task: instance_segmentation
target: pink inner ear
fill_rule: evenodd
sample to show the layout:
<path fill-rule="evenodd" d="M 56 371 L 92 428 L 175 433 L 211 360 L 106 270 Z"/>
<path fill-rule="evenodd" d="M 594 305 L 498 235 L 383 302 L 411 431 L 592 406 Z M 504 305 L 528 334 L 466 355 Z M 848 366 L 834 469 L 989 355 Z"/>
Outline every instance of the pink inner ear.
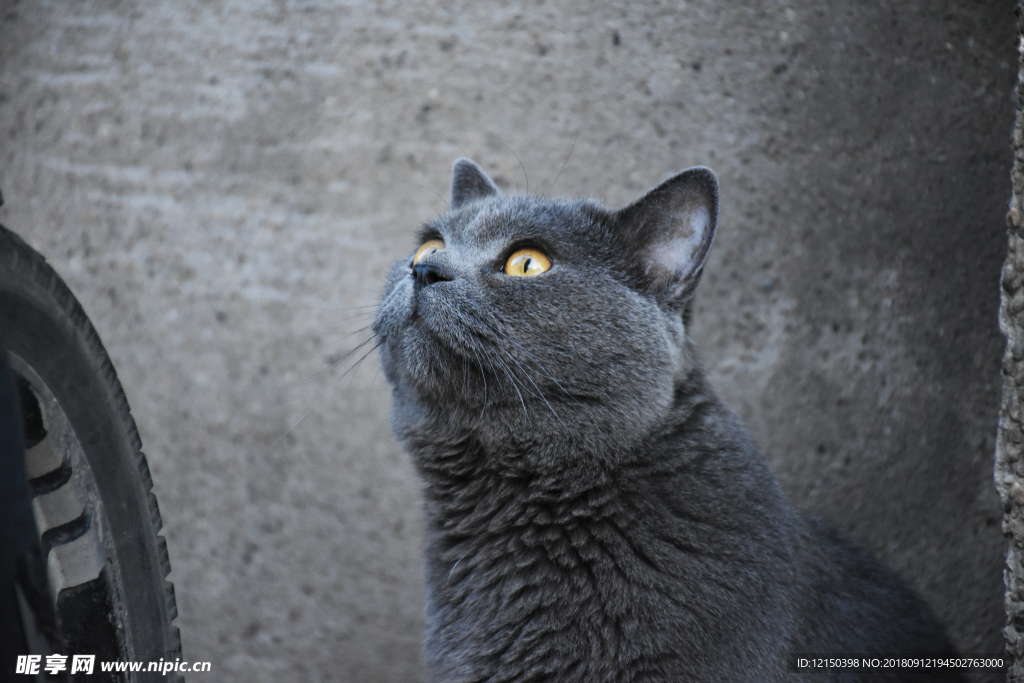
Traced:
<path fill-rule="evenodd" d="M 710 216 L 706 208 L 699 207 L 680 215 L 673 216 L 672 221 L 675 225 L 675 229 L 671 231 L 666 240 L 656 243 L 650 253 L 651 265 L 658 269 L 663 269 L 669 272 L 673 280 L 683 282 L 701 266 L 707 250 L 703 248 L 706 241 L 706 234 L 710 224 Z"/>

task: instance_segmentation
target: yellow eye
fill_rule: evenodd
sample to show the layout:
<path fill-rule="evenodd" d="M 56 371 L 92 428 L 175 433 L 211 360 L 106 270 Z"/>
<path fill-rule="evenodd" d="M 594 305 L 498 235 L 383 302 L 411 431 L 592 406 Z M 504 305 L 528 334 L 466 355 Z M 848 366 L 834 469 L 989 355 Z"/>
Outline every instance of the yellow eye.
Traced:
<path fill-rule="evenodd" d="M 515 251 L 506 261 L 504 272 L 509 275 L 518 276 L 534 276 L 548 271 L 551 267 L 551 261 L 546 255 L 534 248 L 525 248 Z"/>
<path fill-rule="evenodd" d="M 412 263 L 414 265 L 420 261 L 421 259 L 434 253 L 445 249 L 445 242 L 441 239 L 433 239 L 424 243 L 417 251 L 414 256 Z"/>

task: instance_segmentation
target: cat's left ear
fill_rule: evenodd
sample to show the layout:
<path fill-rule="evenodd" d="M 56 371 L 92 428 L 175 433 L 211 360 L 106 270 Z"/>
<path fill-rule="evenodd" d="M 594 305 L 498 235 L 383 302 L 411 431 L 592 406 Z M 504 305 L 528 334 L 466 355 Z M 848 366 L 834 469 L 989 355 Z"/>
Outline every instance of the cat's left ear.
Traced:
<path fill-rule="evenodd" d="M 454 163 L 452 171 L 450 208 L 455 209 L 467 202 L 477 199 L 500 194 L 499 189 L 482 168 L 473 161 L 467 158 L 460 158 Z"/>
<path fill-rule="evenodd" d="M 698 282 L 716 232 L 719 206 L 717 178 L 713 171 L 705 167 L 693 167 L 678 173 L 614 215 L 617 230 L 627 241 L 639 260 L 638 265 L 648 286 L 666 303 L 683 302 L 692 294 Z"/>

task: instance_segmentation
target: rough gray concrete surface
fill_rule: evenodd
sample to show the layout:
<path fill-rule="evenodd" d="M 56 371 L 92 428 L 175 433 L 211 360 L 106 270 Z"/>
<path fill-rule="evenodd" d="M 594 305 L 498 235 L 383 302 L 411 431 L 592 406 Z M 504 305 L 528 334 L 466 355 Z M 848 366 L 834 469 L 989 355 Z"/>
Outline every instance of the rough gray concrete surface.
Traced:
<path fill-rule="evenodd" d="M 46 256 L 78 295 L 106 344 L 138 421 L 164 517 L 187 659 L 212 661 L 213 674 L 191 678 L 224 681 L 423 681 L 420 492 L 416 476 L 388 430 L 389 395 L 372 354 L 355 369 L 342 355 L 364 341 L 386 267 L 412 247 L 417 224 L 444 210 L 450 164 L 470 155 L 509 190 L 593 196 L 619 206 L 676 170 L 699 162 L 719 171 L 723 198 L 720 232 L 698 296 L 696 333 L 714 383 L 749 423 L 792 499 L 866 545 L 925 596 L 964 652 L 999 652 L 1003 614 L 1001 510 L 992 475 L 1004 340 L 997 326 L 1016 62 L 1014 2 L 780 0 L 641 2 L 186 2 L 0 0 L 0 220 Z"/>
<path fill-rule="evenodd" d="M 1008 652 L 1013 655 L 1013 664 L 1007 679 L 1014 683 L 1024 682 L 1024 464 L 1021 459 L 1024 442 L 1024 234 L 1024 120 L 1024 51 L 1021 51 L 1017 91 L 1018 109 L 1013 138 L 1014 164 L 1011 176 L 1013 193 L 1007 217 L 1008 253 L 1002 270 L 1001 283 L 1000 326 L 1007 340 L 1002 362 L 1003 378 L 1003 393 L 997 441 L 995 478 L 1004 509 L 1003 531 L 1010 541 L 1004 573 L 1006 588 L 1005 604 L 1007 625 L 1004 631 Z M 1024 0 L 1018 1 L 1018 32 L 1024 42 Z"/>

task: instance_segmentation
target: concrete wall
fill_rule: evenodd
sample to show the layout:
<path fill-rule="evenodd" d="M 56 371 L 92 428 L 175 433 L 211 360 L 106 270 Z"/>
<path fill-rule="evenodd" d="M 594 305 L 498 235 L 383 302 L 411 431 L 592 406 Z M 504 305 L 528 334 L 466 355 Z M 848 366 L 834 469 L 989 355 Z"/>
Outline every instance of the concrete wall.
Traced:
<path fill-rule="evenodd" d="M 992 479 L 1003 341 L 996 324 L 1017 60 L 1012 2 L 756 0 L 752 2 L 421 2 L 56 2 L 0 0 L 0 220 L 48 257 L 83 302 L 111 354 L 139 424 L 165 520 L 186 658 L 211 661 L 216 681 L 422 681 L 421 519 L 418 481 L 387 429 L 388 393 L 372 355 L 354 370 L 339 358 L 363 341 L 386 267 L 410 248 L 417 223 L 443 210 L 451 161 L 471 155 L 510 190 L 583 195 L 622 205 L 675 170 L 701 162 L 719 171 L 723 196 L 721 234 L 706 269 L 696 311 L 697 335 L 714 382 L 749 423 L 793 499 L 866 545 L 924 594 L 964 652 L 999 652 L 1003 641 L 1001 509 Z"/>
<path fill-rule="evenodd" d="M 1004 631 L 1008 650 L 1014 661 L 1007 680 L 1017 683 L 1024 681 L 1024 542 L 1024 465 L 1021 461 L 1024 433 L 1024 330 L 1024 238 L 1022 231 L 1024 224 L 1024 129 L 1024 53 L 1022 51 L 1017 89 L 1018 109 L 1012 144 L 1015 155 L 1012 177 L 1013 195 L 1007 216 L 1008 250 L 1001 277 L 1000 326 L 1008 340 L 1003 357 L 1003 395 L 997 440 L 995 479 L 1004 508 L 1003 530 L 1010 541 L 1004 574 L 1006 586 L 1005 604 L 1007 625 Z M 1024 2 L 1018 2 L 1018 31 L 1024 41 Z"/>

